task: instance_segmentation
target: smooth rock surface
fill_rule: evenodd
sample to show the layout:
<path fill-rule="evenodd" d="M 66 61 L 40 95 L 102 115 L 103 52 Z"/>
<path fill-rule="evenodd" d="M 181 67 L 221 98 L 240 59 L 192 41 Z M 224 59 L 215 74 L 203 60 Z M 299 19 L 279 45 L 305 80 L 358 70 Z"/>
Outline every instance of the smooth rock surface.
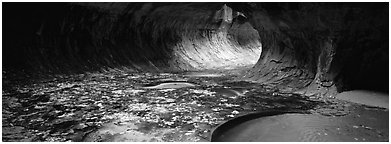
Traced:
<path fill-rule="evenodd" d="M 370 106 L 386 108 L 389 109 L 389 95 L 384 93 L 370 91 L 360 90 L 355 90 L 353 91 L 348 91 L 337 94 L 336 97 L 338 99 L 344 100 L 352 102 L 366 105 Z"/>

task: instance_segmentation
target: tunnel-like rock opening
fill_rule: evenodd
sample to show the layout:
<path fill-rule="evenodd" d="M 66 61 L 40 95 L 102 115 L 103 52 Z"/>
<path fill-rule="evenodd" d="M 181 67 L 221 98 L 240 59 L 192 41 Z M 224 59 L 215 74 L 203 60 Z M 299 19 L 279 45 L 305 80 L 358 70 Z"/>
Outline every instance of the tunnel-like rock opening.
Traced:
<path fill-rule="evenodd" d="M 4 3 L 4 33 L 3 66 L 6 71 L 22 72 L 26 74 L 69 73 L 99 70 L 109 68 L 121 68 L 133 71 L 174 72 L 213 69 L 228 69 L 256 65 L 244 75 L 248 79 L 280 86 L 285 90 L 315 93 L 321 91 L 342 91 L 356 89 L 368 89 L 380 91 L 388 91 L 388 73 L 387 20 L 387 4 L 343 3 L 339 4 L 327 3 L 209 3 L 205 7 L 204 3 L 44 3 Z"/>
<path fill-rule="evenodd" d="M 300 136 L 311 137 L 308 141 L 317 141 L 325 137 L 333 141 L 340 137 L 345 141 L 388 141 L 388 89 L 388 27 L 388 3 L 179 3 L 78 3 L 3 3 L 3 48 L 2 95 L 3 141 L 213 141 L 213 133 L 218 136 L 234 125 L 244 122 L 247 118 L 262 121 L 263 117 L 275 116 L 286 123 L 294 122 L 290 132 L 281 127 L 275 134 L 293 140 Z M 250 133 L 258 141 L 258 134 L 264 129 L 263 124 L 245 133 L 245 140 Z M 310 115 L 307 120 L 323 126 L 317 127 L 307 126 L 301 114 Z M 238 131 L 231 128 L 232 136 L 237 136 Z M 274 125 L 276 121 L 272 119 L 266 126 Z M 301 113 L 296 115 L 285 117 L 287 113 Z M 354 130 L 353 135 L 343 135 Z M 282 140 L 276 137 L 271 140 Z"/>
<path fill-rule="evenodd" d="M 128 4 L 124 3 L 102 4 L 98 3 L 46 4 L 30 4 L 22 5 L 9 3 L 6 8 L 5 24 L 7 36 L 5 40 L 6 47 L 13 47 L 5 50 L 6 67 L 21 67 L 28 70 L 61 72 L 68 71 L 121 67 L 125 67 L 137 71 L 182 71 L 229 68 L 252 65 L 256 63 L 261 52 L 261 45 L 258 32 L 248 23 L 240 20 L 232 16 L 237 12 L 226 6 L 218 3 L 211 4 L 205 7 L 201 4 L 193 3 L 178 4 L 174 3 L 134 3 Z"/>

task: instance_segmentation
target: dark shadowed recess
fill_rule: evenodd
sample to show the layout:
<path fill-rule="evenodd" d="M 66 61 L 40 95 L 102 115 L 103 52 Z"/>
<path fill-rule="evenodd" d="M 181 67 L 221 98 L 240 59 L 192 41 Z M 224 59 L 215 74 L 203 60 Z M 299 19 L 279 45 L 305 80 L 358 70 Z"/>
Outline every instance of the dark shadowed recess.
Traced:
<path fill-rule="evenodd" d="M 339 92 L 348 90 L 359 89 L 364 89 L 388 92 L 388 36 L 388 3 L 254 3 L 248 3 L 239 5 L 231 4 L 234 10 L 243 10 L 249 17 L 249 21 L 258 31 L 261 37 L 262 47 L 262 53 L 258 62 L 252 70 L 249 77 L 261 82 L 287 86 L 293 89 L 298 89 L 308 87 L 315 89 L 328 91 L 331 87 L 335 87 Z"/>
<path fill-rule="evenodd" d="M 222 68 L 237 65 L 249 65 L 235 55 L 253 57 L 262 42 L 262 54 L 256 58 L 256 63 L 248 73 L 244 74 L 245 78 L 267 84 L 272 84 L 293 91 L 309 88 L 320 91 L 328 91 L 335 87 L 339 92 L 356 89 L 364 89 L 388 92 L 388 3 L 33 3 L 3 3 L 3 67 L 6 73 L 20 72 L 29 75 L 40 74 L 77 73 L 89 71 L 97 71 L 108 68 L 122 68 L 136 72 L 178 72 Z M 216 13 L 223 8 L 225 4 L 234 12 L 240 12 L 244 15 L 236 17 L 230 22 L 224 22 L 224 16 L 216 17 Z M 216 53 L 211 54 L 211 47 Z"/>

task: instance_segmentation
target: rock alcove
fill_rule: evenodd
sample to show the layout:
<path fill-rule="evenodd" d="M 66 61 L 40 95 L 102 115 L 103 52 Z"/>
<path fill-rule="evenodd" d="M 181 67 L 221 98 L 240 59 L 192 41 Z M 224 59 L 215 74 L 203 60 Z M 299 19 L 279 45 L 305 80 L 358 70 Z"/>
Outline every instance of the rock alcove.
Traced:
<path fill-rule="evenodd" d="M 197 141 L 208 140 L 212 128 L 233 117 L 252 112 L 272 110 L 293 110 L 308 111 L 313 110 L 324 115 L 347 115 L 352 107 L 358 106 L 335 98 L 340 93 L 355 90 L 376 91 L 377 101 L 388 101 L 388 3 L 3 3 L 3 126 L 3 141 L 98 141 L 95 136 L 105 137 L 102 141 L 151 141 Z M 342 99 L 377 107 L 381 104 L 371 105 L 369 93 L 359 95 L 365 99 L 355 100 L 344 93 Z M 101 133 L 106 129 L 113 130 L 112 134 Z M 129 128 L 130 133 L 121 133 L 127 131 L 119 122 Z M 388 111 L 387 103 L 380 105 Z M 166 87 L 175 84 L 174 88 Z"/>

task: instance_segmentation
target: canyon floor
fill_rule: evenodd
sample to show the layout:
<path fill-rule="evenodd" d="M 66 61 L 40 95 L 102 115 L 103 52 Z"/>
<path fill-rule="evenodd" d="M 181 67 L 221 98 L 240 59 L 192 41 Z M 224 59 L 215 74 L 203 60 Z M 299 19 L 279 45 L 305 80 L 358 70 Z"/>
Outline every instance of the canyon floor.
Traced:
<path fill-rule="evenodd" d="M 183 141 L 192 142 L 205 142 L 210 141 L 212 131 L 219 125 L 231 119 L 251 113 L 273 111 L 302 111 L 312 114 L 321 115 L 327 117 L 333 117 L 360 116 L 360 109 L 369 109 L 382 115 L 372 115 L 376 119 L 387 117 L 382 122 L 387 124 L 387 129 L 376 129 L 376 126 L 365 126 L 371 127 L 362 131 L 376 131 L 367 135 L 367 140 L 380 141 L 388 141 L 388 109 L 384 108 L 363 105 L 333 98 L 323 98 L 315 95 L 311 96 L 282 92 L 270 85 L 238 80 L 237 71 L 223 72 L 154 73 L 135 73 L 112 69 L 102 72 L 95 72 L 65 76 L 61 75 L 43 80 L 30 81 L 16 80 L 11 77 L 5 77 L 3 72 L 2 107 L 2 141 L 48 141 L 52 142 L 75 141 L 99 141 L 118 142 L 122 141 L 173 142 Z M 359 128 L 358 124 L 342 123 L 346 127 Z M 356 138 L 351 141 L 366 141 L 361 138 Z"/>

